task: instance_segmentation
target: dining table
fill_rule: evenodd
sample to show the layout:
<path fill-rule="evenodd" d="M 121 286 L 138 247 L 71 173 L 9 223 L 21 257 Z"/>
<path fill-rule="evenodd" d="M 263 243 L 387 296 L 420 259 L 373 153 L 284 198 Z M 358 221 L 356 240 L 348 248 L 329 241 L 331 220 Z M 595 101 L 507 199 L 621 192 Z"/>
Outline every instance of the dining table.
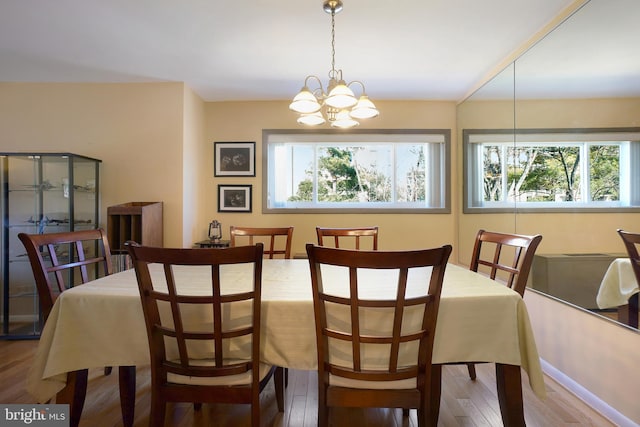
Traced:
<path fill-rule="evenodd" d="M 449 263 L 445 273 L 437 321 L 432 362 L 435 366 L 469 362 L 488 362 L 496 364 L 496 388 L 504 426 L 525 426 L 523 404 L 521 368 L 527 372 L 529 385 L 537 397 L 543 399 L 546 395 L 542 371 L 534 337 L 525 303 L 519 294 L 498 282 L 464 267 Z M 39 402 L 46 402 L 66 386 L 67 372 L 91 368 L 149 366 L 149 351 L 144 318 L 134 269 L 101 278 L 67 290 L 58 297 L 42 331 L 35 357 L 27 378 L 27 391 Z M 264 259 L 262 269 L 261 329 L 261 358 L 264 363 L 300 370 L 317 370 L 315 324 L 309 262 L 305 259 Z M 176 272 L 177 281 L 196 294 L 210 284 L 207 269 L 177 266 Z M 241 284 L 250 277 L 249 269 L 236 268 L 222 269 L 222 281 Z M 372 292 L 385 293 L 389 285 L 373 273 L 367 286 Z M 162 275 L 161 265 L 150 265 L 152 274 Z M 349 286 L 336 276 L 332 286 Z"/>
<path fill-rule="evenodd" d="M 616 258 L 608 267 L 603 277 L 596 298 L 597 307 L 601 309 L 618 308 L 618 321 L 635 328 L 639 327 L 638 312 L 639 308 L 638 297 L 640 290 L 631 262 L 630 258 Z"/>

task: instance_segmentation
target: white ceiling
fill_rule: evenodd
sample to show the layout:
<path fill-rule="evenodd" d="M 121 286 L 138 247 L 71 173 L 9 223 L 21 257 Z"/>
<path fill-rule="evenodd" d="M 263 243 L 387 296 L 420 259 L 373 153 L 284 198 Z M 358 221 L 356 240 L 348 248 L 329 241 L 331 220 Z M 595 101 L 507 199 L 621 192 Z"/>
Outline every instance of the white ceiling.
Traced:
<path fill-rule="evenodd" d="M 477 98 L 512 98 L 515 89 L 516 96 L 521 99 L 586 98 L 640 97 L 640 56 L 638 52 L 640 44 L 640 0 L 591 0 L 551 33 L 541 40 L 515 62 L 515 86 L 513 68 L 509 68 L 473 96 Z"/>
<path fill-rule="evenodd" d="M 305 75 L 316 74 L 325 82 L 330 65 L 330 16 L 322 11 L 322 0 L 240 0 L 230 1 L 208 0 L 0 0 L 0 82 L 133 82 L 183 81 L 207 101 L 240 100 L 288 100 L 301 88 Z M 342 69 L 346 80 L 362 80 L 371 99 L 460 100 L 493 69 L 568 6 L 574 0 L 344 0 L 344 10 L 336 16 L 336 68 Z M 595 2 L 626 2 L 638 0 L 591 0 Z"/>

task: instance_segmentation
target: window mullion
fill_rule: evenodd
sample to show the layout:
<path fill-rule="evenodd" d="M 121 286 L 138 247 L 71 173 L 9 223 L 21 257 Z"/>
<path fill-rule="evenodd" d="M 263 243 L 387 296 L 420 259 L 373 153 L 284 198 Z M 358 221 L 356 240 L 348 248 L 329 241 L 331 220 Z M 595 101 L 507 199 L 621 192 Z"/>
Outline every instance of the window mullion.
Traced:
<path fill-rule="evenodd" d="M 505 143 L 500 147 L 501 157 L 501 172 L 502 192 L 502 202 L 508 202 L 508 152 L 508 147 Z"/>
<path fill-rule="evenodd" d="M 584 159 L 581 163 L 580 171 L 581 175 L 581 198 L 584 203 L 591 203 L 591 182 L 590 165 L 591 161 L 590 156 L 590 151 L 591 143 L 582 143 L 580 146 L 581 158 Z"/>
<path fill-rule="evenodd" d="M 313 162 L 312 185 L 312 198 L 313 204 L 318 204 L 318 184 L 319 186 L 318 173 L 319 169 L 318 164 L 318 148 L 319 150 L 318 144 L 313 144 Z"/>
<path fill-rule="evenodd" d="M 393 143 L 391 153 L 391 175 L 392 173 L 391 180 L 391 202 L 396 204 L 397 200 L 397 192 L 396 190 L 398 185 L 397 178 L 397 164 L 396 166 L 397 151 L 398 145 Z"/>

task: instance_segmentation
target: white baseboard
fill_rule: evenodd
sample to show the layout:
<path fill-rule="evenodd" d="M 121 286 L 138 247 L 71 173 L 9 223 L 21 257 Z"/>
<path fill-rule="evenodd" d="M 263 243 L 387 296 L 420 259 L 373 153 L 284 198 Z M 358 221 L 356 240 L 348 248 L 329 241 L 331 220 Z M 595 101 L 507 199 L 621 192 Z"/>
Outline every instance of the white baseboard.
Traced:
<path fill-rule="evenodd" d="M 541 358 L 541 365 L 544 372 L 546 374 L 587 404 L 619 427 L 638 427 L 638 424 L 629 419 L 578 383 Z"/>

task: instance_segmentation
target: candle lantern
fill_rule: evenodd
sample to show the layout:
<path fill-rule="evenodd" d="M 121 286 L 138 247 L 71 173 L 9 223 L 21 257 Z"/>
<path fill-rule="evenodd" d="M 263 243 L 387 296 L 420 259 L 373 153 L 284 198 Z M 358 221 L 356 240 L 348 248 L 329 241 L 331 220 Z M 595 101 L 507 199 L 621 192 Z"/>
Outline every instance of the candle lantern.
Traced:
<path fill-rule="evenodd" d="M 209 239 L 213 241 L 217 241 L 221 239 L 222 235 L 222 228 L 221 223 L 216 220 L 213 220 L 209 225 L 209 232 L 208 230 Z"/>

